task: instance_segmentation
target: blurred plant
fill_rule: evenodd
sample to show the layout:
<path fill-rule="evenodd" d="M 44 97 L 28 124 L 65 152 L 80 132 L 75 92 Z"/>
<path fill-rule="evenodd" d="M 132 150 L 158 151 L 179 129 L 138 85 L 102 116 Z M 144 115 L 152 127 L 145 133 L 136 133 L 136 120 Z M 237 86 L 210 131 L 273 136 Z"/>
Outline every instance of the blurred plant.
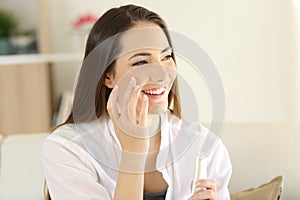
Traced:
<path fill-rule="evenodd" d="M 11 13 L 8 11 L 0 9 L 0 37 L 7 37 L 11 35 L 16 28 L 17 26 L 17 22 Z"/>

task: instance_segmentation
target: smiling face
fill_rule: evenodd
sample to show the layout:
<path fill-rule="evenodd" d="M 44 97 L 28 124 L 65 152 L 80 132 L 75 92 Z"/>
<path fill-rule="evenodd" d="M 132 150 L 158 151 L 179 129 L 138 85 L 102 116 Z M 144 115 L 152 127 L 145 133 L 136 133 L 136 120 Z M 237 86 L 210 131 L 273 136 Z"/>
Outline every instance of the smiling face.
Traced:
<path fill-rule="evenodd" d="M 113 72 L 108 73 L 105 81 L 105 85 L 110 88 L 112 88 L 117 84 L 122 92 L 126 89 L 131 77 L 135 77 L 137 86 L 141 89 L 140 99 L 143 95 L 147 95 L 149 100 L 149 112 L 155 106 L 159 106 L 164 110 L 166 110 L 168 105 L 168 95 L 176 76 L 176 66 L 172 56 L 173 51 L 169 44 L 166 36 L 161 28 L 155 24 L 147 22 L 140 22 L 121 37 L 122 52 L 116 60 Z M 140 108 L 138 103 L 137 110 Z"/>

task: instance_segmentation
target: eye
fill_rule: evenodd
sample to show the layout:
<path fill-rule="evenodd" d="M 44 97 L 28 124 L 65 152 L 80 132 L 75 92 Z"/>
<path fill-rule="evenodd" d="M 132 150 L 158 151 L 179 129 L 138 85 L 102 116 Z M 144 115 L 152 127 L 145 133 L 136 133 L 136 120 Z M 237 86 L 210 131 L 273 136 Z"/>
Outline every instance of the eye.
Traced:
<path fill-rule="evenodd" d="M 143 65 L 149 63 L 145 60 L 141 60 L 143 61 L 139 61 L 132 64 L 132 66 L 136 66 Z"/>
<path fill-rule="evenodd" d="M 172 55 L 170 54 L 166 56 L 161 60 L 168 60 L 172 59 Z"/>

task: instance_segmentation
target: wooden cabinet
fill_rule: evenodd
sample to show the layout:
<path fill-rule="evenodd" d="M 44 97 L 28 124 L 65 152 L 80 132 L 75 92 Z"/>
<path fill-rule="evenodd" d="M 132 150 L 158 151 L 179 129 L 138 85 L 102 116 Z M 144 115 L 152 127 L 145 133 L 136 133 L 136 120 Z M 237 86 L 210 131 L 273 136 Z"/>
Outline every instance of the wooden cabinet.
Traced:
<path fill-rule="evenodd" d="M 52 111 L 51 106 L 51 98 L 50 69 L 48 64 L 38 63 L 40 64 L 31 64 L 9 65 L 5 66 L 0 64 L 0 134 L 9 135 L 7 134 L 34 132 L 40 132 L 49 131 L 51 122 Z"/>
<path fill-rule="evenodd" d="M 0 134 L 7 135 L 17 133 L 29 133 L 50 131 L 50 128 L 52 115 L 51 100 L 51 79 L 50 66 L 49 62 L 29 62 L 25 55 L 22 61 L 11 64 L 2 60 L 4 56 L 0 56 Z M 49 26 L 49 0 L 45 0 L 41 1 L 32 1 L 31 3 L 35 4 L 32 11 L 37 13 L 38 17 L 38 23 L 36 28 L 38 37 L 38 44 L 39 52 L 41 55 L 50 53 Z M 15 6 L 16 1 L 6 1 L 7 6 Z M 15 56 L 7 57 L 10 60 L 15 60 Z M 26 9 L 31 8 L 27 6 Z"/>

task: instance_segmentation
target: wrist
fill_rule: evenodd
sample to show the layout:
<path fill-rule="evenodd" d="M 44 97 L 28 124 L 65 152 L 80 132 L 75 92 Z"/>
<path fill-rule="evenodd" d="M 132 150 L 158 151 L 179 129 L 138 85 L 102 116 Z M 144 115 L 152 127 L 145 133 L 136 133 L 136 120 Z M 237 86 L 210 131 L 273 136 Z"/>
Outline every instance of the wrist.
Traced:
<path fill-rule="evenodd" d="M 147 157 L 147 153 L 137 153 L 129 152 L 125 150 L 122 151 L 122 156 L 120 164 L 120 171 L 128 173 L 144 173 L 146 164 Z"/>

